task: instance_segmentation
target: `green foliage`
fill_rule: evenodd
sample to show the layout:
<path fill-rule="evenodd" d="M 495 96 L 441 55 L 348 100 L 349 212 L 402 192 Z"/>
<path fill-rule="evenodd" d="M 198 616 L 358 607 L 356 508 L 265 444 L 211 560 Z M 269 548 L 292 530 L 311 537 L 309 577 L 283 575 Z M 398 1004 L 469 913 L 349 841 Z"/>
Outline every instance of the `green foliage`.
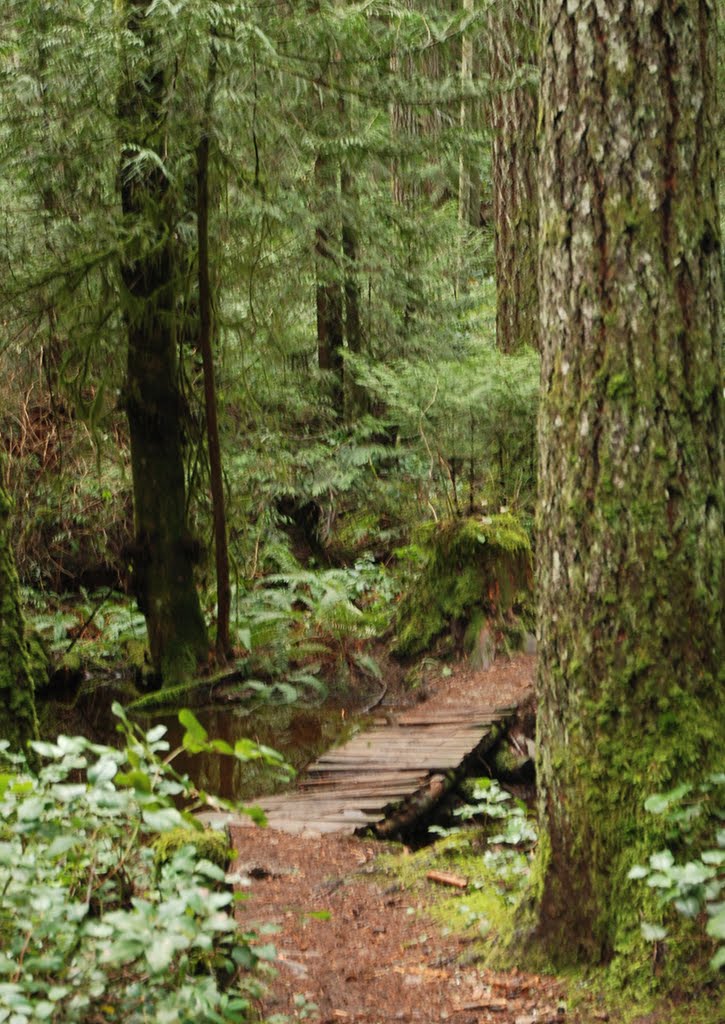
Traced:
<path fill-rule="evenodd" d="M 420 531 L 420 542 L 425 559 L 419 574 L 413 581 L 400 604 L 397 619 L 396 652 L 404 656 L 427 650 L 434 639 L 453 624 L 466 624 L 477 611 L 494 618 L 513 609 L 522 594 L 529 590 L 531 574 L 531 548 L 528 536 L 517 518 L 510 513 L 493 516 L 473 516 L 465 519 L 429 524 Z"/>
<path fill-rule="evenodd" d="M 34 774 L 2 744 L 6 768 L 0 776 L 0 938 L 0 1015 L 18 1024 L 46 1020 L 89 1022 L 102 1016 L 129 1022 L 190 1020 L 242 1022 L 250 1019 L 250 1002 L 256 991 L 250 970 L 274 955 L 272 948 L 238 929 L 233 913 L 235 876 L 228 876 L 207 852 L 220 850 L 225 840 L 209 840 L 190 811 L 201 806 L 234 806 L 198 792 L 189 779 L 173 770 L 162 726 L 145 734 L 133 729 L 117 705 L 126 747 L 120 750 L 93 744 L 82 738 L 59 737 L 56 742 L 33 744 L 43 766 Z M 198 722 L 187 713 L 184 746 L 194 750 L 207 746 L 243 761 L 255 756 L 281 764 L 279 756 L 246 740 L 225 750 L 209 740 Z M 200 837 L 173 848 L 181 831 Z M 153 850 L 158 843 L 166 852 L 160 859 Z M 175 806 L 180 796 L 187 807 L 182 813 Z"/>
<path fill-rule="evenodd" d="M 499 821 L 503 823 L 503 831 L 489 830 L 486 837 L 489 848 L 486 854 L 492 867 L 496 863 L 500 850 L 490 849 L 494 847 L 519 847 L 528 846 L 536 842 L 537 832 L 528 814 L 526 806 L 523 802 L 513 799 L 510 793 L 502 789 L 497 781 L 488 777 L 470 780 L 467 785 L 467 799 L 462 805 L 454 810 L 454 815 L 465 821 L 476 819 L 490 822 Z M 435 825 L 429 827 L 429 832 L 434 835 L 448 836 L 460 834 L 460 828 L 456 827 L 448 829 Z M 504 851 L 504 863 L 509 861 L 509 851 Z"/>
<path fill-rule="evenodd" d="M 504 831 L 488 836 L 488 844 L 499 844 L 513 846 L 535 842 L 537 837 L 536 831 L 527 815 L 526 806 L 520 801 L 514 801 L 509 793 L 502 789 L 496 780 L 486 777 L 476 780 L 471 796 L 473 803 L 467 803 L 453 812 L 465 821 L 481 816 L 491 819 L 502 819 L 504 823 Z"/>
<path fill-rule="evenodd" d="M 307 571 L 298 568 L 290 572 L 269 575 L 253 588 L 235 597 L 233 626 L 239 645 L 248 651 L 248 658 L 243 685 L 268 698 L 295 701 L 305 691 L 318 698 L 324 687 L 319 676 L 325 666 L 350 660 L 357 663 L 360 645 L 384 632 L 390 624 L 395 586 L 386 569 L 367 558 L 361 558 L 351 568 Z M 269 684 L 254 678 L 259 676 L 270 678 Z"/>
<path fill-rule="evenodd" d="M 647 886 L 659 892 L 663 904 L 672 904 L 678 913 L 688 918 L 696 918 L 704 912 L 707 918 L 706 932 L 720 945 L 711 962 L 713 969 L 725 968 L 725 906 L 721 898 L 725 885 L 725 774 L 718 773 L 696 788 L 684 783 L 670 792 L 650 796 L 645 803 L 645 810 L 665 818 L 673 844 L 686 849 L 690 859 L 679 864 L 669 848 L 650 854 L 648 865 L 635 865 L 629 872 L 629 879 L 643 880 Z M 642 934 L 646 940 L 661 941 L 667 937 L 667 930 L 660 925 L 642 922 Z M 703 836 L 702 821 L 711 823 L 709 841 Z"/>
<path fill-rule="evenodd" d="M 434 346 L 423 358 L 399 360 L 387 363 L 351 358 L 359 380 L 386 406 L 388 419 L 397 426 L 400 441 L 414 450 L 421 462 L 420 483 L 428 503 L 450 515 L 473 510 L 484 501 L 492 505 L 505 504 L 531 509 L 535 490 L 535 434 L 539 381 L 539 356 L 530 350 L 512 356 L 499 352 L 492 343 L 492 331 L 484 314 L 490 308 L 484 304 L 478 318 L 458 321 L 447 352 Z M 489 303 L 492 297 L 488 284 L 481 293 Z"/>

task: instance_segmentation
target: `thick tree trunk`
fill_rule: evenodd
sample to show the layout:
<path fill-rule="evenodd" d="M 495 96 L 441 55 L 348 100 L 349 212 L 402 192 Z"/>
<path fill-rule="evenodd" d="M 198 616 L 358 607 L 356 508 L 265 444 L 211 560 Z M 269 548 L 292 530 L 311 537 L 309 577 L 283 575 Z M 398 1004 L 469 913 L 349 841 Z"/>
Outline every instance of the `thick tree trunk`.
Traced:
<path fill-rule="evenodd" d="M 143 227 L 143 239 L 136 242 L 138 255 L 127 256 L 120 271 L 127 294 L 126 315 L 128 338 L 126 405 L 130 433 L 135 519 L 135 540 L 132 563 L 135 595 L 146 619 L 152 662 L 167 683 L 177 681 L 193 673 L 199 660 L 208 653 L 207 635 L 193 576 L 197 546 L 188 528 L 182 446 L 182 402 L 178 387 L 176 320 L 176 288 L 172 204 L 161 155 L 162 110 L 165 88 L 163 71 L 154 65 L 155 41 L 145 23 L 145 2 L 128 3 L 128 27 L 145 46 L 145 67 L 127 75 L 118 103 L 125 135 L 120 180 L 122 209 L 130 232 Z M 135 164 L 136 145 L 157 151 L 159 163 Z"/>
<path fill-rule="evenodd" d="M 495 265 L 497 296 L 496 334 L 498 348 L 510 353 L 523 345 L 538 347 L 538 314 L 537 255 L 538 210 L 536 168 L 537 95 L 530 78 L 536 61 L 537 0 L 500 0 L 488 11 L 491 43 L 489 62 L 492 87 L 494 91 L 491 108 Z"/>
<path fill-rule="evenodd" d="M 24 623 L 19 601 L 19 585 L 9 533 L 9 521 L 11 503 L 0 478 L 0 739 L 9 741 L 11 751 L 18 752 L 25 749 L 28 740 L 38 739 L 38 725 L 36 717 L 34 697 L 34 684 L 29 653 L 24 630 Z"/>
<path fill-rule="evenodd" d="M 542 101 L 543 129 L 540 164 L 542 381 L 538 534 L 540 641 L 538 735 L 541 826 L 540 925 L 552 953 L 558 960 L 608 957 L 627 933 L 638 933 L 643 888 L 627 880 L 627 869 L 664 845 L 655 818 L 642 810 L 647 794 L 700 778 L 722 765 L 724 725 L 722 402 L 720 363 L 720 284 L 714 79 L 717 35 L 712 6 L 692 0 L 577 4 L 548 0 L 544 5 Z"/>

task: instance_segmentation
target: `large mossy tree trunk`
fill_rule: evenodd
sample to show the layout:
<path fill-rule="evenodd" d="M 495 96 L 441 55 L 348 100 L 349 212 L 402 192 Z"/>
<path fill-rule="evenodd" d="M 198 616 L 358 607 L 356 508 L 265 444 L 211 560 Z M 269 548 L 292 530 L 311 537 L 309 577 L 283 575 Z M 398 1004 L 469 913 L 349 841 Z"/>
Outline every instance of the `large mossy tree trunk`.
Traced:
<path fill-rule="evenodd" d="M 25 635 L 24 622 L 19 600 L 19 583 L 9 534 L 10 500 L 0 480 L 0 739 L 9 741 L 11 750 L 15 752 L 25 749 L 28 740 L 38 739 L 38 725 L 36 716 L 34 696 L 34 682 L 31 665 L 31 659 Z"/>
<path fill-rule="evenodd" d="M 146 18 L 148 4 L 141 0 L 129 0 L 126 6 L 128 31 L 142 46 L 130 56 L 119 98 L 123 143 L 120 177 L 121 202 L 126 229 L 133 242 L 127 246 L 120 271 L 126 293 L 125 310 L 128 339 L 126 392 L 125 399 L 130 434 L 135 518 L 135 538 L 132 562 L 134 592 L 146 620 L 152 663 L 167 685 L 189 677 L 208 652 L 207 634 L 193 575 L 197 547 L 188 527 L 182 439 L 183 404 L 178 385 L 177 324 L 177 274 L 174 233 L 174 200 L 164 166 L 164 105 L 166 85 L 163 67 L 159 66 L 157 42 Z M 144 151 L 156 155 L 143 158 Z"/>
<path fill-rule="evenodd" d="M 537 94 L 533 79 L 537 56 L 537 21 L 538 3 L 534 0 L 498 0 L 487 13 L 490 40 L 489 65 L 492 91 L 491 111 L 495 268 L 497 299 L 496 339 L 499 349 L 509 353 L 524 345 L 539 347 L 539 322 L 537 268 L 538 246 L 538 207 L 536 162 Z"/>
<path fill-rule="evenodd" d="M 539 863 L 540 935 L 557 961 L 607 958 L 638 933 L 646 887 L 627 879 L 628 868 L 665 844 L 655 818 L 642 810 L 646 795 L 701 777 L 722 765 L 724 726 L 722 404 L 720 357 L 720 279 L 714 79 L 717 35 L 712 6 L 691 0 L 577 4 L 548 0 L 543 7 L 542 137 L 540 151 L 542 386 L 539 432 L 538 584 L 541 650 L 538 674 L 539 783 L 542 837 Z"/>

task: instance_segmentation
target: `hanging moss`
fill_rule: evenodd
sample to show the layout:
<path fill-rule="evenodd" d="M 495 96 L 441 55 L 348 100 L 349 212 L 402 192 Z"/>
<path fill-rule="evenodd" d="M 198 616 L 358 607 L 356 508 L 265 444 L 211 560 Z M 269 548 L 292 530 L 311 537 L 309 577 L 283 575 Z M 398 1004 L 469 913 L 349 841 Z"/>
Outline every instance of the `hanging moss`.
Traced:
<path fill-rule="evenodd" d="M 498 618 L 514 608 L 522 592 L 529 593 L 531 584 L 531 545 L 526 531 L 512 513 L 493 516 L 478 516 L 430 524 L 423 529 L 420 541 L 426 553 L 426 559 L 419 576 L 400 604 L 397 619 L 397 637 L 394 650 L 397 655 L 407 656 L 423 652 L 443 633 L 454 628 L 465 630 L 466 626 L 484 618 Z"/>

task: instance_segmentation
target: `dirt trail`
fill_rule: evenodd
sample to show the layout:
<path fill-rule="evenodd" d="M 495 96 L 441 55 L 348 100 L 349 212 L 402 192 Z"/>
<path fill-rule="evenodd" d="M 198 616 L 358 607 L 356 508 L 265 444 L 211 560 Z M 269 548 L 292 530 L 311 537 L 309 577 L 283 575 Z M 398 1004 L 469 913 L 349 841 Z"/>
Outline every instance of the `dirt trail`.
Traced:
<path fill-rule="evenodd" d="M 250 876 L 248 897 L 238 912 L 244 924 L 272 924 L 279 929 L 273 940 L 278 951 L 277 975 L 261 1008 L 264 1015 L 287 1014 L 291 1020 L 310 1020 L 324 1024 L 451 1021 L 458 1024 L 565 1024 L 563 992 L 556 980 L 514 972 L 496 974 L 466 962 L 468 938 L 445 934 L 425 913 L 439 893 L 434 886 L 408 890 L 376 869 L 376 860 L 389 848 L 372 840 L 314 834 L 292 836 L 270 829 L 235 829 L 233 837 L 239 854 L 238 866 Z M 476 672 L 462 666 L 447 678 L 439 676 L 426 681 L 428 707 L 466 699 L 503 704 L 523 702 L 532 692 L 534 658 L 521 656 L 497 661 L 489 671 Z"/>

